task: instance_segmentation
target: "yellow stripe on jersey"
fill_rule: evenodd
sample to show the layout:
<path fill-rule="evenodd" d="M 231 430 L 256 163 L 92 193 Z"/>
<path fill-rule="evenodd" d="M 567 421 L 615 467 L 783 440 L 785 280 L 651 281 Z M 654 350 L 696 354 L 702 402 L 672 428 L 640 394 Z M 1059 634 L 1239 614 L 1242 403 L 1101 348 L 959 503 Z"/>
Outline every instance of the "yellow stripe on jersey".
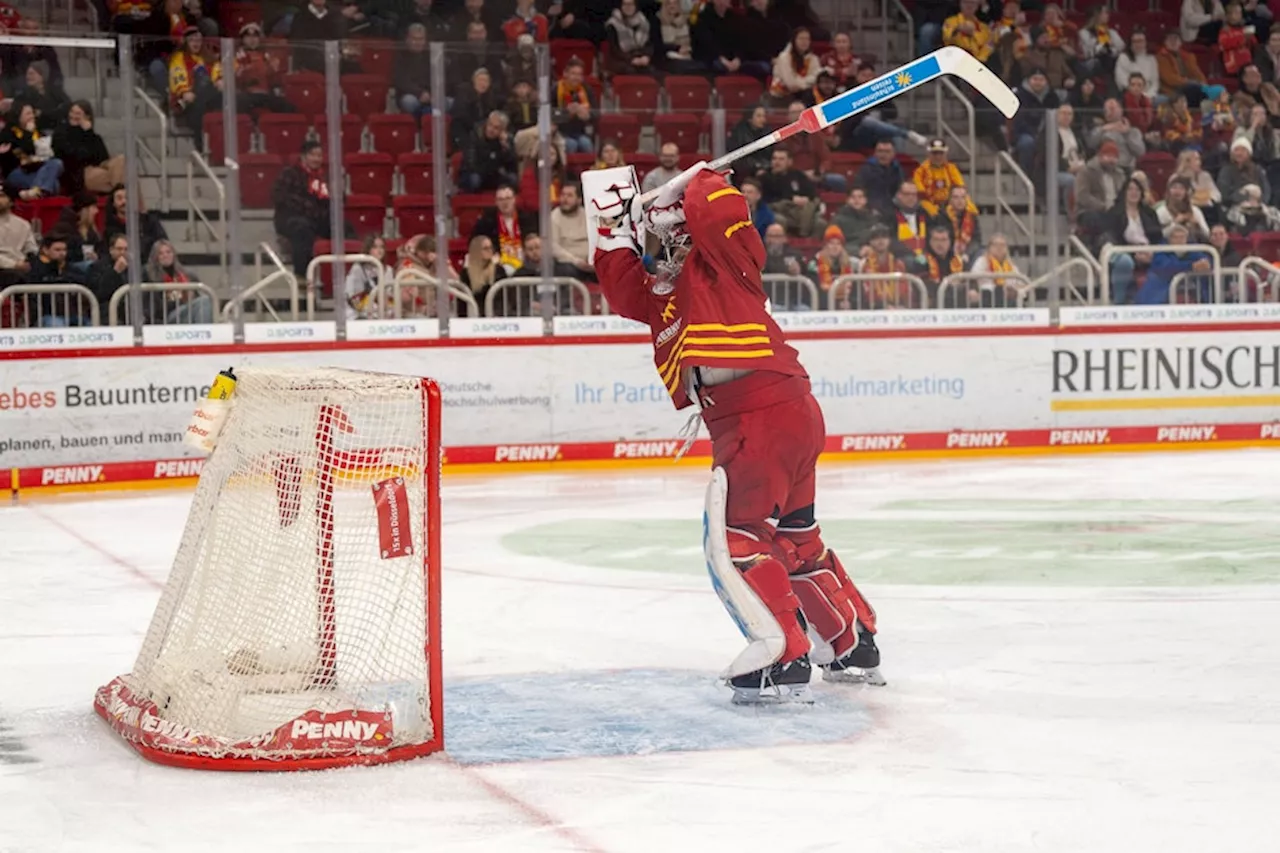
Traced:
<path fill-rule="evenodd" d="M 707 196 L 706 201 L 711 202 L 722 197 L 734 195 L 741 196 L 741 192 L 737 189 L 732 187 L 725 187 L 714 192 Z"/>
<path fill-rule="evenodd" d="M 759 344 L 768 344 L 772 341 L 766 336 L 737 338 L 731 337 L 690 337 L 684 342 L 688 344 L 715 345 L 736 345 Z"/>
<path fill-rule="evenodd" d="M 743 359 L 771 357 L 775 351 L 769 349 L 746 351 L 725 351 L 705 350 L 687 349 L 683 351 L 682 357 L 695 356 L 718 358 Z"/>
<path fill-rule="evenodd" d="M 728 238 L 741 229 L 752 226 L 751 220 L 741 220 L 728 227 L 724 232 L 724 236 Z"/>
<path fill-rule="evenodd" d="M 673 343 L 667 359 L 658 367 L 660 375 L 665 375 L 668 367 L 674 360 L 678 360 L 678 355 L 683 346 L 686 337 L 689 331 L 688 327 L 682 330 Z"/>
<path fill-rule="evenodd" d="M 748 323 L 732 325 L 728 325 L 716 323 L 700 323 L 687 326 L 687 330 L 694 331 L 720 331 L 734 333 L 732 332 L 753 331 L 766 331 L 766 327 L 764 324 L 752 323 Z"/>

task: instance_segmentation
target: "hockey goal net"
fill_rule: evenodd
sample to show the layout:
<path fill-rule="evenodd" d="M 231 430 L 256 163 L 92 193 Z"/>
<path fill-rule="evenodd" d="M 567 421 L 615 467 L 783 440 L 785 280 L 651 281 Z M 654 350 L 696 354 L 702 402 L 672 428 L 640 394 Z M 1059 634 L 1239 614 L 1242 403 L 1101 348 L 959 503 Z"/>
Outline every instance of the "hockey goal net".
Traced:
<path fill-rule="evenodd" d="M 308 370 L 246 369 L 240 372 L 225 425 L 201 475 L 173 567 L 132 672 L 97 690 L 94 707 L 109 724 L 144 756 L 166 764 L 223 769 L 307 769 L 398 760 L 422 755 L 442 747 L 442 694 L 440 664 L 439 446 L 440 394 L 431 380 L 333 369 Z"/>

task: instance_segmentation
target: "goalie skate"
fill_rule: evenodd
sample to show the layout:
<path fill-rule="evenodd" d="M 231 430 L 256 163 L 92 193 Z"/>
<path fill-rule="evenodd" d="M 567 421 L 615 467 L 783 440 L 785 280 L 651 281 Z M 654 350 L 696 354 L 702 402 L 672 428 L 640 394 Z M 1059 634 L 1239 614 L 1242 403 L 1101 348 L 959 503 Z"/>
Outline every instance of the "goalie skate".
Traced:
<path fill-rule="evenodd" d="M 733 677 L 727 682 L 734 692 L 732 702 L 736 705 L 814 704 L 809 685 L 812 669 L 807 657 L 802 657 L 786 663 L 776 663 L 769 667 Z"/>
<path fill-rule="evenodd" d="M 861 629 L 858 633 L 858 645 L 842 658 L 823 667 L 823 680 L 830 683 L 865 684 L 876 686 L 884 686 L 887 682 L 879 670 L 880 654 L 873 635 Z"/>

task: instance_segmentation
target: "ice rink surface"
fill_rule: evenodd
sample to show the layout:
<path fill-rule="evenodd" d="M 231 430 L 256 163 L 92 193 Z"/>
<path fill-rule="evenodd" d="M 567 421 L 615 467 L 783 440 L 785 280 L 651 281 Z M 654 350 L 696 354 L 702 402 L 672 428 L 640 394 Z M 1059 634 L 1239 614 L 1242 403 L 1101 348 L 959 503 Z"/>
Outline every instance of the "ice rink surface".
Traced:
<path fill-rule="evenodd" d="M 735 709 L 714 677 L 743 643 L 705 580 L 699 543 L 704 470 L 672 467 L 608 473 L 445 477 L 444 606 L 447 755 L 387 767 L 304 774 L 203 773 L 154 766 L 135 754 L 90 711 L 94 689 L 130 669 L 176 548 L 191 495 L 174 492 L 28 502 L 0 509 L 0 851 L 660 851 L 1093 851 L 1218 853 L 1278 849 L 1280 755 L 1280 451 L 1236 451 L 824 467 L 817 506 L 828 539 L 879 611 L 887 688 L 815 685 L 815 707 Z"/>

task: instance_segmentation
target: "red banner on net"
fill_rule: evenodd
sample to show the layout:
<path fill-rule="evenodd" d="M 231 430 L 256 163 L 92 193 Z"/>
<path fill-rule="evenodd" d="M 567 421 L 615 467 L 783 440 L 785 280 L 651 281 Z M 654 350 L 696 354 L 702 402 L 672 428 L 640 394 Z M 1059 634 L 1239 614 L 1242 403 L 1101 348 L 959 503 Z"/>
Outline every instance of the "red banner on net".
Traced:
<path fill-rule="evenodd" d="M 827 436 L 825 452 L 847 458 L 924 454 L 961 457 L 1019 449 L 1052 451 L 1064 448 L 1157 448 L 1163 445 L 1200 446 L 1280 443 L 1280 423 L 1067 428 L 1052 429 L 843 434 Z M 446 448 L 445 465 L 510 465 L 514 470 L 529 463 L 673 460 L 683 443 L 680 439 L 634 441 L 497 445 Z M 204 464 L 201 458 L 21 468 L 10 469 L 10 487 L 12 491 L 45 487 L 70 487 L 145 481 L 188 480 L 198 476 Z M 686 456 L 707 459 L 711 452 L 710 440 L 696 441 Z"/>

